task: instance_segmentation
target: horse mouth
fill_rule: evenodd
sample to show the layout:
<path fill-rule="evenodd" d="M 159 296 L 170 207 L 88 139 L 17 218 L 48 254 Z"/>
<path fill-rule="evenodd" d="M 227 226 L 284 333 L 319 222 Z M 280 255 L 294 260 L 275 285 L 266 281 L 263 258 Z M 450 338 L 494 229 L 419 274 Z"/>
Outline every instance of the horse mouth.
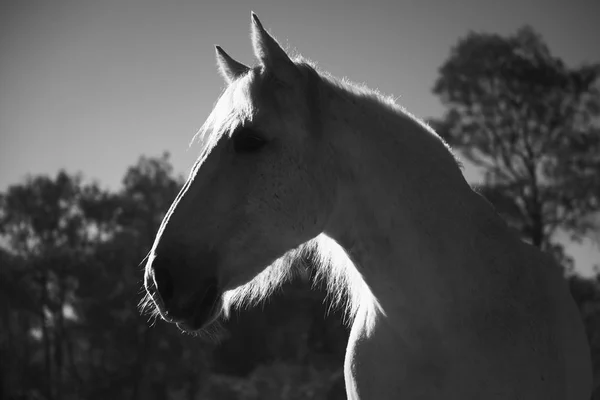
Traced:
<path fill-rule="evenodd" d="M 222 312 L 223 301 L 221 291 L 214 285 L 213 285 L 207 289 L 203 297 L 197 302 L 190 305 L 185 314 L 189 316 L 183 318 L 179 318 L 174 321 L 178 328 L 187 332 L 197 332 L 207 327 L 218 319 Z"/>
<path fill-rule="evenodd" d="M 197 296 L 184 304 L 180 303 L 174 307 L 172 303 L 170 308 L 164 303 L 161 297 L 157 292 L 154 285 L 147 285 L 146 289 L 147 293 L 146 304 L 141 306 L 144 308 L 149 304 L 153 304 L 155 313 L 159 315 L 165 322 L 174 324 L 180 329 L 186 332 L 192 333 L 200 331 L 206 328 L 214 322 L 221 316 L 223 305 L 222 292 L 216 284 L 211 284 L 201 296 Z"/>
<path fill-rule="evenodd" d="M 194 333 L 202 331 L 206 329 L 217 320 L 220 316 L 222 312 L 216 312 L 207 318 L 201 317 L 195 317 L 185 321 L 177 322 L 176 325 L 182 331 L 190 333 Z"/>

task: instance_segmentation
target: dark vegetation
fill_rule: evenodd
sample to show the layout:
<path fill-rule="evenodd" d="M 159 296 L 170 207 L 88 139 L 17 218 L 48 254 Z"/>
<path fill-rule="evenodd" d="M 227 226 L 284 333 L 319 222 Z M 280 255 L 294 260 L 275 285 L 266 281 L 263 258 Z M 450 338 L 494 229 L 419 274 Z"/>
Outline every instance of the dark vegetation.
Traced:
<path fill-rule="evenodd" d="M 174 174 L 167 155 L 155 158 L 142 158 L 126 172 L 120 190 L 112 192 L 63 171 L 54 176 L 35 176 L 8 188 L 0 197 L 0 399 L 344 399 L 342 367 L 347 334 L 338 311 L 328 311 L 322 290 L 311 290 L 308 278 L 302 275 L 263 305 L 234 315 L 226 325 L 221 343 L 211 343 L 179 332 L 174 326 L 150 321 L 138 313 L 143 263 L 159 224 L 183 181 Z M 467 160 L 482 169 L 483 181 L 478 188 L 525 240 L 553 254 L 565 268 L 565 275 L 586 325 L 594 363 L 597 389 L 600 385 L 600 276 L 585 278 L 573 273 L 573 262 L 557 239 L 557 234 L 575 241 L 587 238 L 598 241 L 600 201 L 600 122 L 599 65 L 570 68 L 552 55 L 535 31 L 526 27 L 509 37 L 473 33 L 459 41 L 442 67 L 433 90 L 448 107 L 446 116 L 429 122 Z M 599 389 L 593 397 L 600 399 Z"/>

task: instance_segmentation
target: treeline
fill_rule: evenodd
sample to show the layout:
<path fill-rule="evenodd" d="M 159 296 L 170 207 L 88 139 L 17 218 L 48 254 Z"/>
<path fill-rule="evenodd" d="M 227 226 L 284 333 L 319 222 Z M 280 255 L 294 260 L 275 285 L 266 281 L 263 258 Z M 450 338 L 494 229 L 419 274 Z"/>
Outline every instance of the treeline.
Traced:
<path fill-rule="evenodd" d="M 143 262 L 162 218 L 183 182 L 165 155 L 153 158 L 142 157 L 126 171 L 119 191 L 108 191 L 78 175 L 61 171 L 55 176 L 34 176 L 0 193 L 0 399 L 285 399 L 345 399 L 342 370 L 347 334 L 338 311 L 328 309 L 322 289 L 310 290 L 310 268 L 274 296 L 265 305 L 236 314 L 223 327 L 219 341 L 208 341 L 180 333 L 174 326 L 140 315 L 137 307 L 142 295 Z M 480 168 L 484 179 L 478 188 L 525 240 L 553 254 L 563 264 L 569 284 L 586 325 L 596 374 L 596 388 L 600 383 L 600 277 L 586 279 L 573 273 L 573 263 L 557 240 L 558 234 L 576 241 L 588 237 L 598 237 L 598 217 L 600 209 L 600 104 L 598 64 L 570 68 L 552 54 L 533 29 L 526 27 L 509 37 L 472 33 L 459 41 L 442 67 L 433 90 L 448 107 L 446 116 L 429 122 L 466 159 Z"/>
<path fill-rule="evenodd" d="M 100 189 L 97 184 L 84 182 L 80 176 L 60 172 L 54 177 L 38 176 L 11 187 L 0 197 L 0 230 L 5 241 L 1 252 L 0 287 L 0 357 L 2 368 L 0 378 L 1 398 L 12 399 L 236 399 L 253 392 L 261 398 L 279 398 L 285 388 L 298 392 L 293 398 L 310 398 L 320 393 L 324 395 L 339 380 L 347 333 L 335 317 L 327 318 L 322 292 L 309 290 L 308 277 L 289 285 L 265 307 L 234 315 L 220 333 L 220 342 L 202 340 L 179 332 L 174 326 L 140 315 L 137 307 L 142 295 L 143 260 L 151 245 L 161 220 L 183 182 L 174 175 L 167 154 L 157 158 L 141 158 L 125 175 L 121 189 L 115 193 Z"/>

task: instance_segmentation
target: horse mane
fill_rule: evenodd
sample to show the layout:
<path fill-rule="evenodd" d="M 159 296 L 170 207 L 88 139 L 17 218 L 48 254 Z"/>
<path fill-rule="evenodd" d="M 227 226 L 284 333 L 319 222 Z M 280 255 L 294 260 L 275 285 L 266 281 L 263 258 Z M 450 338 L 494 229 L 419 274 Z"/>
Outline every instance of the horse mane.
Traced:
<path fill-rule="evenodd" d="M 313 286 L 325 281 L 330 306 L 340 307 L 344 310 L 345 322 L 351 324 L 361 308 L 369 315 L 379 304 L 354 263 L 346 252 L 336 241 L 323 233 L 315 238 L 288 252 L 274 262 L 249 282 L 225 293 L 223 309 L 225 316 L 229 318 L 232 308 L 248 307 L 256 305 L 262 302 L 297 274 L 299 264 L 308 258 L 314 265 L 316 273 Z M 201 146 L 201 154 L 196 169 L 223 135 L 231 135 L 236 127 L 252 120 L 256 112 L 251 100 L 251 87 L 260 69 L 256 66 L 244 76 L 229 84 L 215 104 L 211 113 L 190 144 L 197 140 Z M 354 83 L 345 78 L 340 80 L 327 73 L 317 69 L 316 64 L 298 55 L 293 61 L 300 68 L 317 79 L 311 83 L 331 87 L 340 95 L 352 100 L 361 100 L 366 107 L 375 107 L 382 112 L 390 112 L 416 121 L 426 133 L 437 136 L 433 130 L 421 120 L 409 113 L 392 97 L 383 95 L 378 91 L 371 89 L 364 85 Z M 451 155 L 453 155 L 446 143 L 440 139 Z M 454 157 L 459 167 L 461 163 Z"/>
<path fill-rule="evenodd" d="M 318 68 L 316 63 L 299 55 L 293 60 L 297 65 L 306 69 L 311 73 L 317 76 L 321 83 L 331 88 L 339 95 L 352 101 L 360 100 L 363 106 L 377 109 L 381 114 L 386 112 L 403 118 L 407 118 L 421 127 L 423 134 L 434 136 L 443 146 L 447 154 L 452 157 L 454 162 L 460 170 L 465 169 L 457 154 L 454 153 L 448 143 L 442 138 L 424 121 L 407 110 L 407 109 L 397 102 L 397 97 L 386 95 L 376 89 L 372 89 L 364 83 L 357 83 L 352 81 L 346 77 L 340 79 Z"/>
<path fill-rule="evenodd" d="M 255 73 L 251 70 L 248 74 L 227 86 L 216 102 L 211 112 L 204 123 L 191 140 L 190 146 L 196 142 L 200 142 L 200 155 L 198 165 L 202 162 L 223 135 L 231 135 L 237 127 L 247 122 L 251 122 L 256 112 L 254 105 L 250 100 L 251 96 L 250 89 L 255 78 Z"/>

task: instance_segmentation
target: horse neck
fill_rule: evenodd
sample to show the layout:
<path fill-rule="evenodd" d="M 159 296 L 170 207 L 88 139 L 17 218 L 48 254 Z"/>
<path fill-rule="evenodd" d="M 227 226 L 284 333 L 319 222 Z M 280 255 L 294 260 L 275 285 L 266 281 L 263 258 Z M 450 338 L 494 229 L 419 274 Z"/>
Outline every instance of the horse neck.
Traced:
<path fill-rule="evenodd" d="M 453 278 L 462 278 L 460 268 L 465 252 L 464 245 L 471 245 L 465 237 L 476 230 L 470 226 L 474 212 L 490 213 L 469 187 L 452 155 L 437 136 L 414 118 L 371 97 L 341 92 L 335 86 L 325 85 L 322 92 L 326 100 L 323 124 L 332 154 L 332 167 L 337 173 L 337 205 L 325 233 L 333 238 L 347 251 L 384 311 L 418 305 L 420 315 L 431 317 L 436 313 L 443 314 L 440 305 L 444 303 L 444 286 Z"/>

